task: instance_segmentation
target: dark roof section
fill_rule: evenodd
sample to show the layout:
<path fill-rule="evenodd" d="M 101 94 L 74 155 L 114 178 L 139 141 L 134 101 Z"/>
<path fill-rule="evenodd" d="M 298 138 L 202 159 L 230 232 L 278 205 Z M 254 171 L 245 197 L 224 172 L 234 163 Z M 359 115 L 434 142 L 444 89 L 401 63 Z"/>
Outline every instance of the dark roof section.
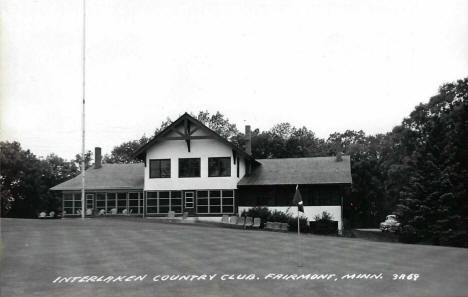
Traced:
<path fill-rule="evenodd" d="M 227 140 L 211 129 L 198 120 L 191 116 L 187 113 L 185 113 L 170 125 L 161 131 L 145 144 L 138 148 L 134 155 L 135 156 L 143 159 L 142 156 L 145 152 L 148 149 L 152 146 L 166 134 L 172 130 L 172 128 L 176 127 L 186 119 L 187 119 L 204 128 L 215 138 L 221 142 L 226 144 L 238 153 L 245 158 L 254 161 L 256 160 L 250 155 L 236 145 L 231 142 Z"/>
<path fill-rule="evenodd" d="M 92 167 L 86 170 L 85 179 L 85 186 L 86 190 L 122 189 L 143 190 L 144 184 L 144 163 L 138 163 L 136 164 L 102 164 L 101 168 L 96 169 Z M 81 190 L 81 175 L 80 175 L 53 187 L 50 189 L 55 191 L 74 190 Z"/>
<path fill-rule="evenodd" d="M 332 157 L 295 158 L 273 159 L 256 159 L 261 164 L 255 168 L 250 176 L 245 176 L 238 182 L 238 186 L 263 185 L 277 185 L 300 184 L 352 184 L 350 161 L 350 156 L 343 156 L 341 161 L 336 161 L 336 157 Z"/>

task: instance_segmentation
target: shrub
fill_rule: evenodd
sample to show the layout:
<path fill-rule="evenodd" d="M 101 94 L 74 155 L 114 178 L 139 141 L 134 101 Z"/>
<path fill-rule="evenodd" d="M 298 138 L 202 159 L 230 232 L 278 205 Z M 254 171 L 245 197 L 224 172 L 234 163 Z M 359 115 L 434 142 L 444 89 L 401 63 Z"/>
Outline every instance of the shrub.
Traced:
<path fill-rule="evenodd" d="M 400 241 L 404 243 L 415 243 L 420 241 L 421 240 L 421 236 L 419 235 L 417 231 L 413 226 L 409 225 L 403 225 L 400 232 Z"/>
<path fill-rule="evenodd" d="M 314 217 L 315 221 L 311 222 L 310 223 L 310 228 L 313 233 L 318 234 L 336 234 L 338 230 L 338 223 L 337 221 L 333 221 L 333 216 L 327 212 L 323 211 L 321 216 L 317 215 Z"/>
<path fill-rule="evenodd" d="M 288 214 L 281 211 L 275 210 L 272 212 L 271 213 L 271 217 L 270 215 L 269 221 L 276 222 L 284 223 L 288 223 L 290 219 L 291 215 Z"/>
<path fill-rule="evenodd" d="M 314 220 L 317 221 L 325 222 L 329 222 L 333 221 L 333 217 L 329 212 L 325 211 L 323 211 L 321 216 L 319 215 L 315 215 Z"/>
<path fill-rule="evenodd" d="M 307 218 L 305 217 L 300 217 L 299 220 L 300 232 L 303 233 L 309 233 L 310 231 L 310 230 Z M 289 227 L 289 231 L 297 232 L 297 217 L 294 217 L 290 215 L 288 221 Z"/>

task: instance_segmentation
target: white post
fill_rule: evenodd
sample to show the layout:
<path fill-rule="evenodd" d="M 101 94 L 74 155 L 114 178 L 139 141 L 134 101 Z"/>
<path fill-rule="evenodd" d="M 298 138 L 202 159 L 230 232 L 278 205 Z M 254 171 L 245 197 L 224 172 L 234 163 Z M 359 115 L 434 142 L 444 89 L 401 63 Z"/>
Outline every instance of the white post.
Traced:
<path fill-rule="evenodd" d="M 83 94 L 82 103 L 82 153 L 81 174 L 82 180 L 81 197 L 82 209 L 81 216 L 83 220 L 85 217 L 85 209 L 86 205 L 85 196 L 85 71 L 86 51 L 85 53 L 86 47 L 86 0 L 83 0 L 83 37 L 82 35 L 83 40 L 82 57 L 83 61 L 82 70 L 82 96 Z"/>
<path fill-rule="evenodd" d="M 297 214 L 297 232 L 298 236 L 299 258 L 299 263 L 298 267 L 302 267 L 302 247 L 300 235 L 300 226 L 299 211 L 299 207 L 298 205 Z"/>

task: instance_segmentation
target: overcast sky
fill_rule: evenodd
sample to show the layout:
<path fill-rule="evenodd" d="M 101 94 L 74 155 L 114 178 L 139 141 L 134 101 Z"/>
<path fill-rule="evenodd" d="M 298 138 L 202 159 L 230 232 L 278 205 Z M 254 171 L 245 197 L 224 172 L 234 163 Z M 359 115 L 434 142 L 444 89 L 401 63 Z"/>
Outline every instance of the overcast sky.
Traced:
<path fill-rule="evenodd" d="M 326 137 L 331 133 L 348 129 L 363 130 L 370 135 L 389 131 L 413 110 L 414 106 L 435 94 L 440 84 L 465 77 L 468 73 L 468 1 L 363 0 L 359 1 L 339 0 L 266 0 L 155 1 L 151 0 L 87 0 L 87 65 L 86 148 L 101 146 L 106 154 L 116 145 L 152 133 L 166 117 L 174 119 L 185 112 L 220 111 L 242 130 L 245 123 L 264 130 L 277 123 L 287 121 L 297 126 L 306 126 L 320 137 Z M 1 53 L 0 76 L 1 139 L 18 141 L 38 156 L 54 153 L 69 159 L 81 151 L 82 21 L 82 0 L 1 0 Z"/>

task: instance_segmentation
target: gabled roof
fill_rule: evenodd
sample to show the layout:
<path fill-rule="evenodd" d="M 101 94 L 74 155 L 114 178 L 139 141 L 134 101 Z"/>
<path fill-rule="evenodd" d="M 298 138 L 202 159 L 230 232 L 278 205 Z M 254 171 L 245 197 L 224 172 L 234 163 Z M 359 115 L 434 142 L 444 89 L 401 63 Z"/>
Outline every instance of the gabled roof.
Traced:
<path fill-rule="evenodd" d="M 86 190 L 105 190 L 114 189 L 143 190 L 144 182 L 144 163 L 138 163 L 136 164 L 102 164 L 101 168 L 96 169 L 92 167 L 86 170 L 85 179 L 85 186 Z M 51 188 L 51 190 L 61 191 L 72 190 L 81 190 L 81 175 L 80 175 L 73 178 Z"/>
<path fill-rule="evenodd" d="M 266 159 L 256 159 L 260 165 L 255 168 L 249 176 L 245 176 L 239 181 L 238 186 L 269 185 L 304 184 L 352 184 L 350 161 L 350 156 L 343 156 L 341 161 L 336 161 L 336 157 L 322 157 L 300 158 Z"/>
<path fill-rule="evenodd" d="M 211 129 L 198 120 L 191 116 L 187 113 L 185 113 L 170 125 L 161 131 L 145 144 L 138 148 L 134 155 L 135 156 L 141 159 L 145 159 L 143 158 L 144 153 L 157 142 L 160 141 L 177 127 L 182 124 L 188 122 L 192 123 L 196 127 L 201 128 L 210 134 L 211 137 L 229 146 L 241 156 L 245 158 L 254 161 L 256 160 L 250 155 L 236 145 L 231 142 L 227 140 Z M 191 136 L 189 135 L 184 138 L 183 136 L 179 137 L 182 140 L 191 140 L 200 139 L 203 137 L 197 136 Z"/>

